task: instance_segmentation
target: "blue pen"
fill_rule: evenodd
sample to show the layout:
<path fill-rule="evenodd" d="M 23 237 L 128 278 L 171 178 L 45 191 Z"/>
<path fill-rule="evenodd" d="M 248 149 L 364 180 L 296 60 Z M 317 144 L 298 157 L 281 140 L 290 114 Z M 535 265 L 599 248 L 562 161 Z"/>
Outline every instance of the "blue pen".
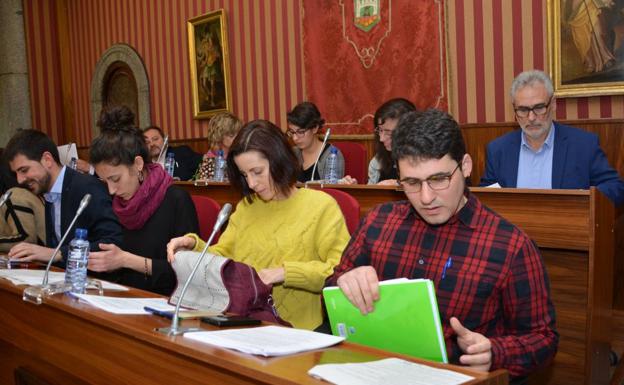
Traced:
<path fill-rule="evenodd" d="M 146 306 L 145 305 L 144 310 L 152 314 L 171 319 L 173 318 L 173 312 L 171 311 L 166 311 L 160 310 Z"/>
<path fill-rule="evenodd" d="M 449 256 L 443 268 L 442 277 L 441 279 L 443 280 L 446 276 L 447 269 L 451 268 L 452 266 L 452 258 L 453 257 Z"/>

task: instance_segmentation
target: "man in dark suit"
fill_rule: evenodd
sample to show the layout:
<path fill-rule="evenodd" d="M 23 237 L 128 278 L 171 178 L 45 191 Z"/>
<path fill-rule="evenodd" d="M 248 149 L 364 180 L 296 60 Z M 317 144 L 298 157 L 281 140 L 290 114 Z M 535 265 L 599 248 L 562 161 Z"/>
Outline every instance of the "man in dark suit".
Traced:
<path fill-rule="evenodd" d="M 170 152 L 174 154 L 175 163 L 173 176 L 183 181 L 190 180 L 194 175 L 202 161 L 202 155 L 195 152 L 187 145 L 177 147 L 169 146 L 165 141 L 166 136 L 161 128 L 157 126 L 150 126 L 143 130 L 145 140 L 153 163 L 159 163 L 159 155 L 163 152 L 162 159 Z"/>
<path fill-rule="evenodd" d="M 624 182 L 616 170 L 610 166 L 604 153 L 600 147 L 597 135 L 553 121 L 556 105 L 551 78 L 541 71 L 534 70 L 524 72 L 517 76 L 512 83 L 511 94 L 516 118 L 521 128 L 496 139 L 488 144 L 487 149 L 486 171 L 480 182 L 481 187 L 497 183 L 502 187 L 558 189 L 587 189 L 591 186 L 595 186 L 617 206 L 624 204 Z"/>
<path fill-rule="evenodd" d="M 87 229 L 91 250 L 99 250 L 99 243 L 113 243 L 121 246 L 122 238 L 121 226 L 112 210 L 112 201 L 103 184 L 92 176 L 82 174 L 70 168 L 61 165 L 57 147 L 47 135 L 37 130 L 22 130 L 15 134 L 8 143 L 4 153 L 5 160 L 9 163 L 11 170 L 16 173 L 18 183 L 27 188 L 36 195 L 42 196 L 45 200 L 46 212 L 46 247 L 24 242 L 13 246 L 9 252 L 9 257 L 29 261 L 48 261 L 72 220 L 85 193 L 91 194 L 90 202 L 76 222 L 72 229 L 79 228 Z M 67 258 L 68 245 L 74 235 L 70 232 L 55 260 L 63 265 Z"/>

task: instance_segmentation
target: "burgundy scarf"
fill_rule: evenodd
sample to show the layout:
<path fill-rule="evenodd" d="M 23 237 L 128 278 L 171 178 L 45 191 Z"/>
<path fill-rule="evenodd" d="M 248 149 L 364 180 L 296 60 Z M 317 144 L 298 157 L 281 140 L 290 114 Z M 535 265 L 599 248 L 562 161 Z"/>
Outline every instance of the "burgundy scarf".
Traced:
<path fill-rule="evenodd" d="M 165 196 L 167 189 L 173 182 L 172 177 L 158 164 L 146 164 L 147 175 L 137 191 L 130 200 L 124 200 L 116 195 L 113 199 L 113 210 L 118 217 L 121 225 L 130 230 L 134 230 L 142 228 L 145 223 L 159 207 Z"/>

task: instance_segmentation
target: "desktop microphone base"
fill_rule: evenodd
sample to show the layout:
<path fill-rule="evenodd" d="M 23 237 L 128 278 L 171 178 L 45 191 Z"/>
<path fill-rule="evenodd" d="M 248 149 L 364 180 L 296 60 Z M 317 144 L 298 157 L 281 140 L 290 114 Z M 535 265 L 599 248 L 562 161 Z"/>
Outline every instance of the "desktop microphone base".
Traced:
<path fill-rule="evenodd" d="M 54 283 L 45 285 L 36 285 L 27 287 L 23 292 L 23 301 L 30 302 L 39 305 L 42 303 L 43 299 L 54 294 L 63 293 L 71 289 L 71 285 L 63 282 Z"/>
<path fill-rule="evenodd" d="M 37 305 L 41 304 L 44 298 L 57 294 L 71 291 L 71 284 L 63 282 L 56 282 L 46 285 L 38 285 L 30 286 L 24 289 L 22 298 L 24 301 L 33 303 Z M 101 281 L 92 279 L 88 279 L 86 289 L 95 289 L 101 297 L 104 293 Z"/>
<path fill-rule="evenodd" d="M 170 336 L 175 336 L 190 332 L 195 332 L 204 331 L 203 329 L 196 327 L 180 327 L 175 329 L 175 330 L 170 327 L 165 327 L 163 328 L 159 328 L 153 329 L 156 331 L 162 334 L 164 334 Z"/>

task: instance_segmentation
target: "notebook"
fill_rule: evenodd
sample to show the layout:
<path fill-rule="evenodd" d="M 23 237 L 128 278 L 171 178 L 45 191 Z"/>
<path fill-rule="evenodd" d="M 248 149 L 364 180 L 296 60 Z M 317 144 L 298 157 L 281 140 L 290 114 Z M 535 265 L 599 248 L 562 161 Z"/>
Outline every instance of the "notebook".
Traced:
<path fill-rule="evenodd" d="M 328 287 L 322 290 L 333 335 L 345 337 L 349 341 L 393 352 L 444 363 L 448 362 L 434 286 L 432 280 L 420 279 L 410 280 L 401 279 L 380 282 L 380 299 L 376 302 L 374 311 L 363 316 L 358 309 L 350 303 L 338 287 Z"/>

